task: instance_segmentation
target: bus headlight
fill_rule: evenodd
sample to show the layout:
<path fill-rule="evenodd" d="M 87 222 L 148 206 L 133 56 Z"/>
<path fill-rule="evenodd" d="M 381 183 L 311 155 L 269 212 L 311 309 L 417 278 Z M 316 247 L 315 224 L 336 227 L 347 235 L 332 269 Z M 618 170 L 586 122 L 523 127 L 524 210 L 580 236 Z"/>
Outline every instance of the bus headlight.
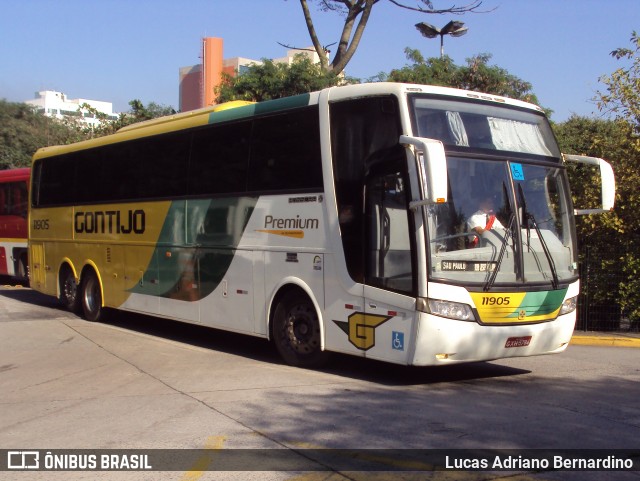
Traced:
<path fill-rule="evenodd" d="M 466 304 L 448 301 L 432 299 L 428 299 L 428 305 L 430 313 L 439 316 L 456 320 L 469 321 L 475 321 L 476 319 L 470 306 Z"/>
<path fill-rule="evenodd" d="M 559 315 L 562 315 L 570 313 L 576 310 L 577 304 L 577 296 L 568 299 L 564 301 L 560 309 Z"/>

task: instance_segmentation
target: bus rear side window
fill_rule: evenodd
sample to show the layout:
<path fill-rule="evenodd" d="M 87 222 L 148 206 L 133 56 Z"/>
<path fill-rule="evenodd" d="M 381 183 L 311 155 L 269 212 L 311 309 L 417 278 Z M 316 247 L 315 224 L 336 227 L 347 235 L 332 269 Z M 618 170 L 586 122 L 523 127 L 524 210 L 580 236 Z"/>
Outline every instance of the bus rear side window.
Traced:
<path fill-rule="evenodd" d="M 74 187 L 75 181 L 75 159 L 71 156 L 62 156 L 60 157 L 46 160 L 40 164 L 39 177 L 39 186 L 38 205 L 56 205 L 68 203 L 75 195 Z"/>

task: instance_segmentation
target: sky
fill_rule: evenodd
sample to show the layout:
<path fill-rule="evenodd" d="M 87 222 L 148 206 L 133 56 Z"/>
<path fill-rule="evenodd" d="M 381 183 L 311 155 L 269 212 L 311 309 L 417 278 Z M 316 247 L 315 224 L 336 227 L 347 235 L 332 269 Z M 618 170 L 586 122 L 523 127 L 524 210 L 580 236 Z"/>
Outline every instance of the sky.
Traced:
<path fill-rule="evenodd" d="M 17 103 L 35 98 L 35 91 L 56 89 L 70 97 L 112 102 L 116 112 L 129 110 L 128 102 L 134 99 L 178 108 L 178 72 L 181 67 L 200 63 L 200 38 L 223 37 L 225 58 L 240 57 L 255 59 L 284 57 L 287 50 L 277 42 L 298 47 L 311 45 L 299 2 L 291 0 L 0 0 L 0 98 Z M 611 57 L 610 52 L 618 47 L 631 47 L 630 38 L 634 30 L 640 31 L 640 0 L 484 0 L 481 10 L 490 12 L 459 15 L 428 15 L 407 11 L 382 0 L 374 8 L 358 50 L 345 71 L 350 76 L 365 79 L 409 64 L 404 52 L 405 47 L 417 49 L 426 57 L 439 56 L 440 39 L 425 39 L 414 27 L 414 23 L 425 22 L 441 27 L 451 20 L 463 21 L 468 29 L 466 36 L 444 38 L 444 51 L 459 66 L 476 53 L 492 54 L 489 62 L 532 84 L 541 106 L 552 110 L 552 120 L 562 122 L 574 114 L 586 116 L 599 115 L 592 97 L 604 87 L 598 79 L 627 64 Z M 312 4 L 311 9 L 322 44 L 327 45 L 338 40 L 343 21 L 338 14 L 322 12 Z M 472 0 L 432 0 L 436 7 L 462 5 Z"/>

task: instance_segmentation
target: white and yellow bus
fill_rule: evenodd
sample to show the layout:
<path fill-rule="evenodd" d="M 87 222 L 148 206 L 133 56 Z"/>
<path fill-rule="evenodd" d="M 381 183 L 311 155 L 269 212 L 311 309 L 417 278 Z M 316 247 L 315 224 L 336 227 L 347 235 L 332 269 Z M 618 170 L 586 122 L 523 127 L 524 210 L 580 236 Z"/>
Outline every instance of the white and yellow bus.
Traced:
<path fill-rule="evenodd" d="M 564 351 L 572 335 L 579 287 L 573 209 L 564 164 L 569 160 L 598 164 L 602 173 L 604 211 L 612 208 L 614 186 L 612 168 L 600 159 L 562 156 L 543 111 L 534 105 L 501 97 L 432 86 L 379 83 L 330 88 L 319 92 L 249 105 L 223 105 L 133 125 L 109 136 L 72 145 L 43 148 L 33 156 L 29 242 L 33 289 L 58 297 L 70 310 L 83 312 L 87 320 L 99 321 L 108 308 L 143 313 L 271 339 L 288 364 L 315 366 L 331 351 L 407 365 L 433 365 L 552 353 Z"/>

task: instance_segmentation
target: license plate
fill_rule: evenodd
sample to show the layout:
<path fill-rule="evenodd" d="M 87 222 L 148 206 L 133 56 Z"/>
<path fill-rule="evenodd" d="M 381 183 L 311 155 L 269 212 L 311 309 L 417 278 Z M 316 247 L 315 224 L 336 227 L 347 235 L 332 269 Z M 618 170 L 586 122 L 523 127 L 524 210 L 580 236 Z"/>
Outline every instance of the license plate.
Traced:
<path fill-rule="evenodd" d="M 532 336 L 524 336 L 520 337 L 512 337 L 508 338 L 505 344 L 505 348 L 524 347 L 525 347 L 529 345 L 532 338 Z"/>

